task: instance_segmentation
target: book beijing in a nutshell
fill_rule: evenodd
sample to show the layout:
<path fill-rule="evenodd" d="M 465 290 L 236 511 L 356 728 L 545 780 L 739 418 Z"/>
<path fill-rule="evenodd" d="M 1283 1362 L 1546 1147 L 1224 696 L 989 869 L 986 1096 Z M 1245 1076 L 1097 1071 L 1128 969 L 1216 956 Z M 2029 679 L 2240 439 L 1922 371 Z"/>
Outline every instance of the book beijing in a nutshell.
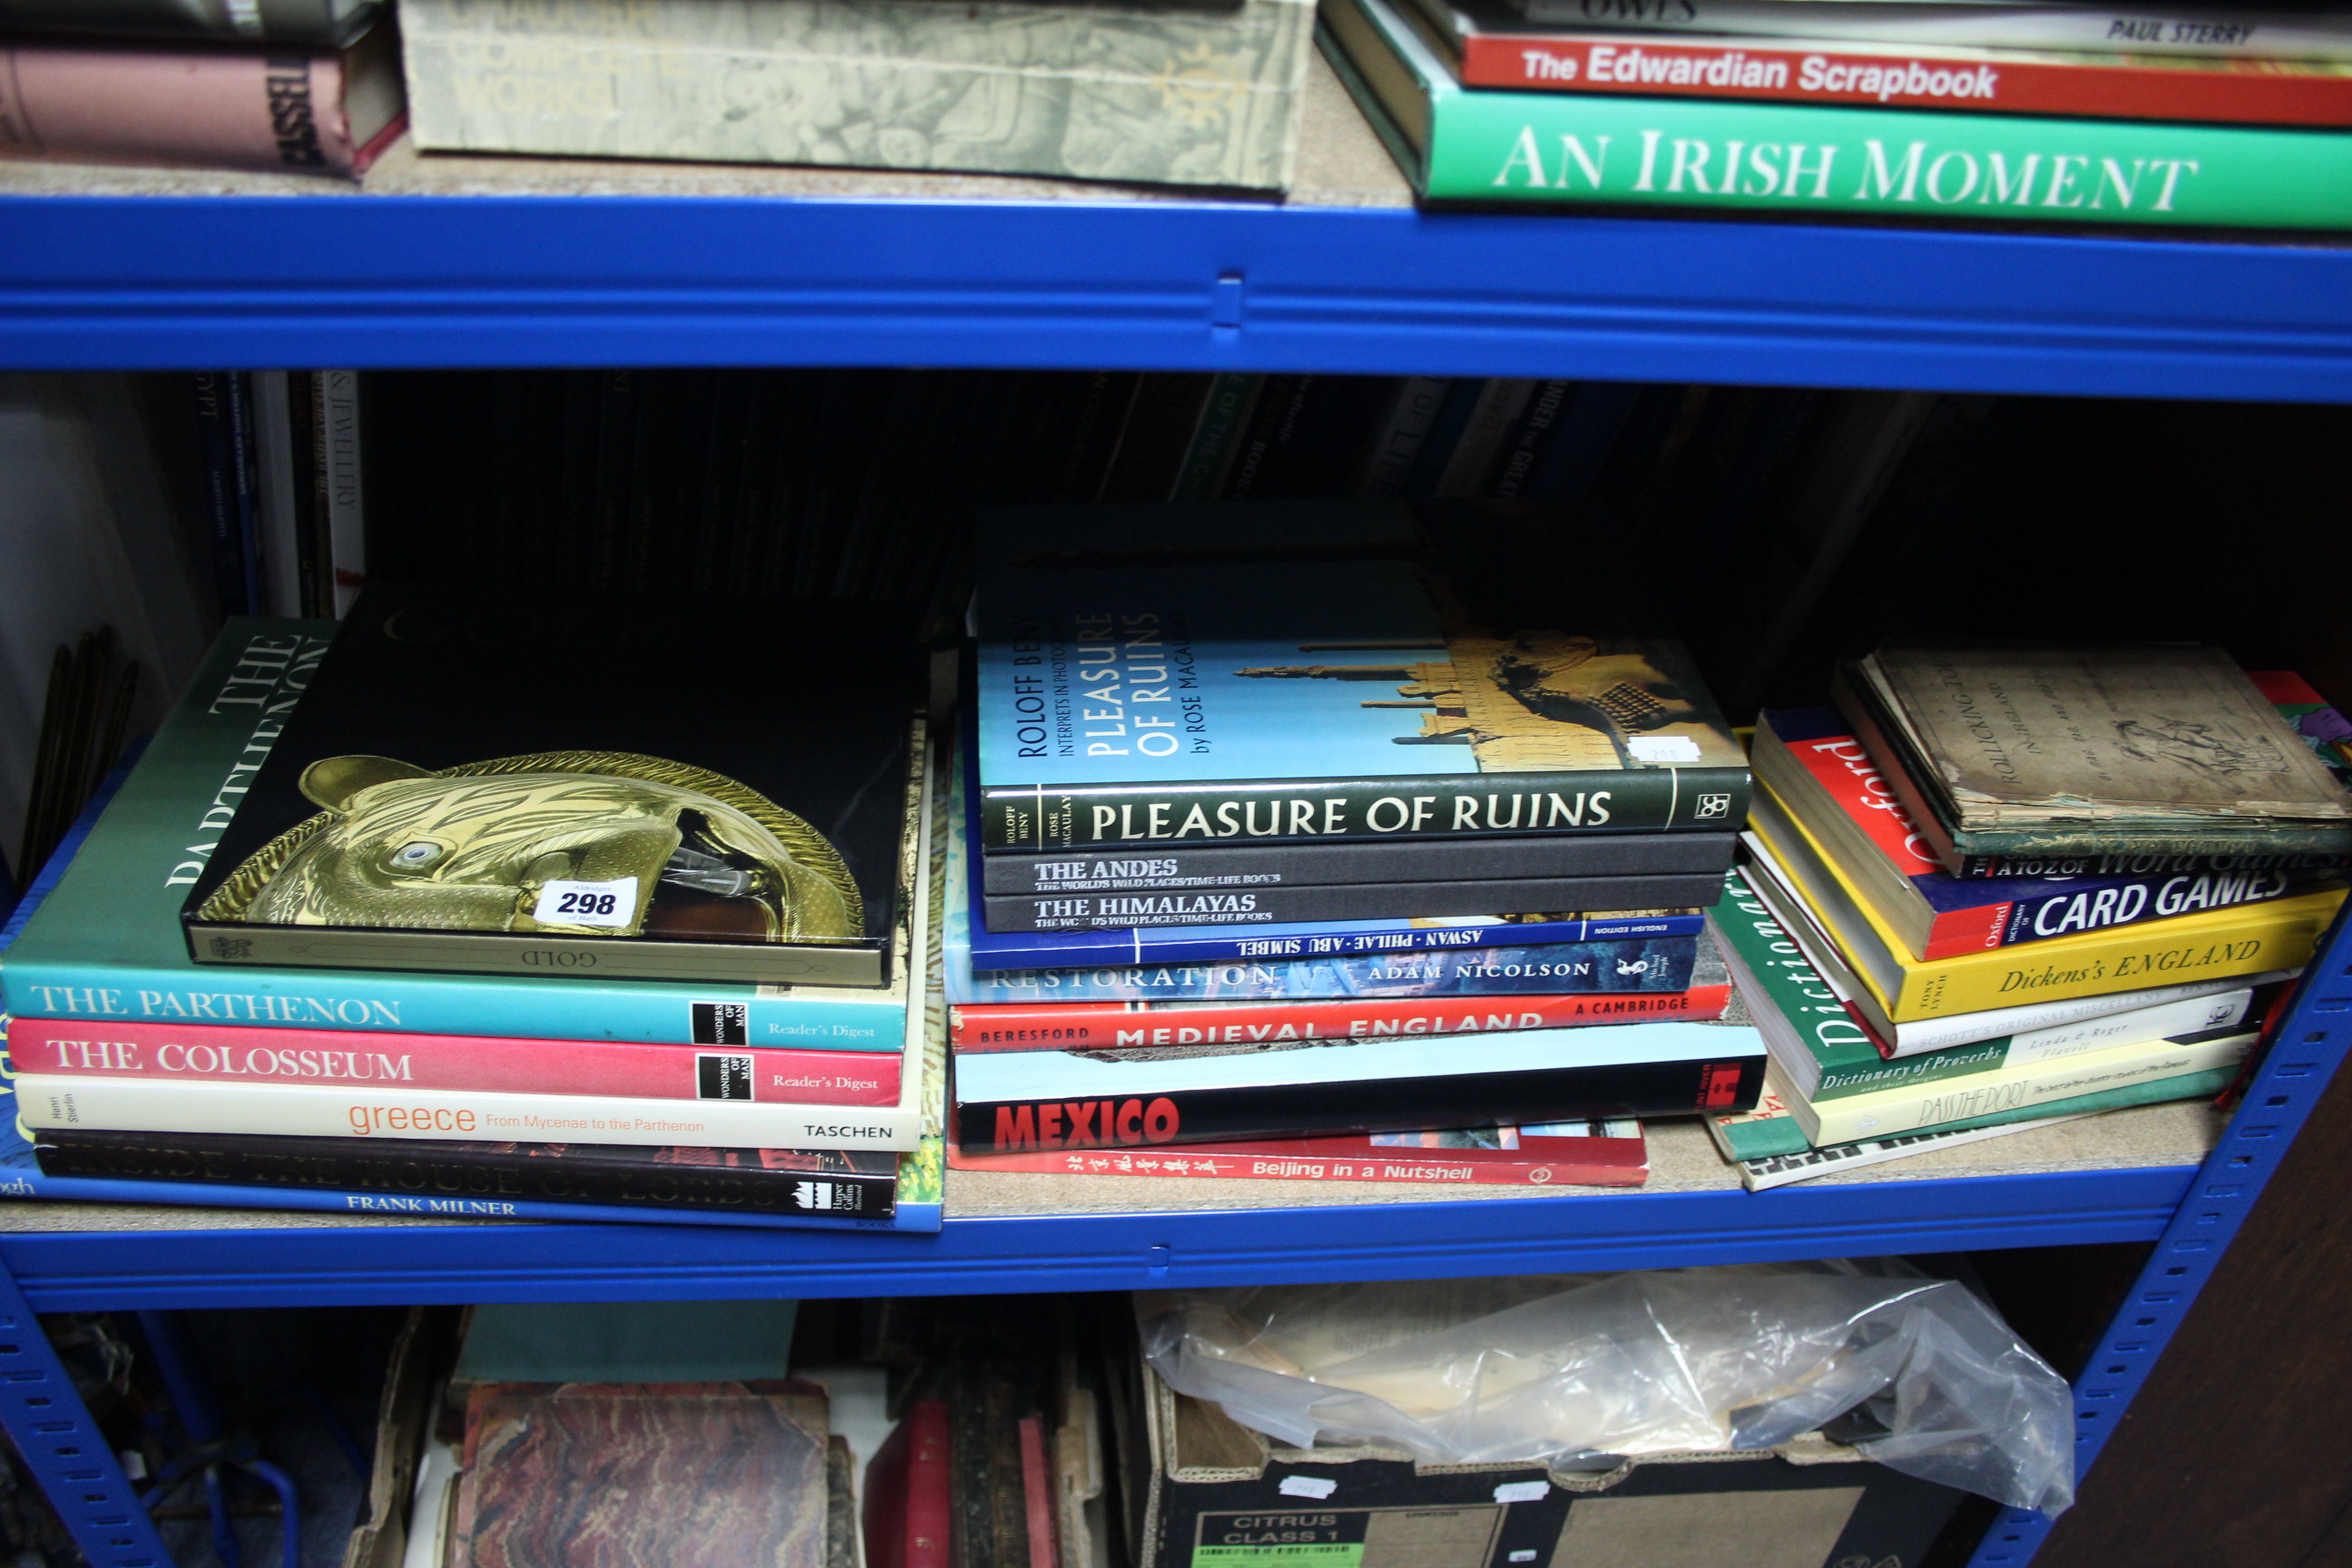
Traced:
<path fill-rule="evenodd" d="M 189 951 L 196 962 L 862 986 L 887 984 L 891 934 L 910 898 L 921 805 L 923 669 L 912 627 L 873 607 L 734 600 L 709 613 L 684 602 L 503 595 L 422 587 L 371 587 L 341 626 L 184 906 Z"/>

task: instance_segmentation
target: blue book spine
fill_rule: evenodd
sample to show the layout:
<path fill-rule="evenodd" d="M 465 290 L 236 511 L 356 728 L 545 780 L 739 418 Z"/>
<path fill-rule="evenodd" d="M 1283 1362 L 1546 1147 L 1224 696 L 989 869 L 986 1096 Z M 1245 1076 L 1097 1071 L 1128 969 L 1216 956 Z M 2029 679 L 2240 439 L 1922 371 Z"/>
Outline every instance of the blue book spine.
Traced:
<path fill-rule="evenodd" d="M 1170 928 L 1043 933 L 971 933 L 971 963 L 975 970 L 989 971 L 1283 960 L 1510 947 L 1538 947 L 1595 942 L 1696 935 L 1705 917 L 1695 912 L 1540 922 L 1417 926 L 1402 922 L 1334 922 L 1329 924 Z"/>

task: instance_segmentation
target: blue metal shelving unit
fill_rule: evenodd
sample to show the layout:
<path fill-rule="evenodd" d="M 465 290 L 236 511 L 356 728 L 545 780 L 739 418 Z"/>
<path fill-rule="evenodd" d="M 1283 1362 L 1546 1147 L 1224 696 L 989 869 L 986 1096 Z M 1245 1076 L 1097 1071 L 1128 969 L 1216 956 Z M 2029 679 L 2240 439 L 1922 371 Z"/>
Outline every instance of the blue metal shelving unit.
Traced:
<path fill-rule="evenodd" d="M 847 363 L 1463 374 L 2294 401 L 2352 401 L 2352 250 L 2322 244 L 2104 237 L 1651 219 L 1469 216 L 1112 200 L 1054 203 L 343 196 L 308 198 L 0 197 L 0 368 Z M 2340 925 L 2223 1141 L 2201 1169 L 1878 1183 L 1748 1194 L 1631 1194 L 1280 1210 L 965 1219 L 936 1237 L 637 1226 L 231 1228 L 0 1235 L 0 1419 L 100 1568 L 165 1568 L 165 1559 L 29 1313 L 110 1308 L 1121 1289 L 1182 1283 L 1432 1277 L 2105 1241 L 2155 1241 L 2155 1253 L 2077 1384 L 2080 1457 L 2095 1457 L 2336 1068 L 2352 1037 L 2352 942 Z M 2048 1529 L 2039 1515 L 2009 1514 L 1977 1552 L 1982 1568 L 2022 1564 Z"/>

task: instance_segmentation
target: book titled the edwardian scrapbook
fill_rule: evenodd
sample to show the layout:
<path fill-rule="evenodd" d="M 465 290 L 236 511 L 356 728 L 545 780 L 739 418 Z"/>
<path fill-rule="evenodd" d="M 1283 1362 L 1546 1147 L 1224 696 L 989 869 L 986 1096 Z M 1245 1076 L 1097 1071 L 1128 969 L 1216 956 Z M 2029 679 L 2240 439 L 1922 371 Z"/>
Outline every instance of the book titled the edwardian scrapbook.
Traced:
<path fill-rule="evenodd" d="M 200 963 L 873 986 L 887 982 L 888 937 L 912 886 L 922 795 L 921 670 L 911 629 L 868 607 L 731 601 L 716 612 L 680 603 L 519 596 L 384 586 L 369 590 L 345 622 L 257 769 L 222 794 L 227 826 L 184 906 L 190 952 Z M 278 671 L 256 671 L 255 694 L 277 693 Z"/>

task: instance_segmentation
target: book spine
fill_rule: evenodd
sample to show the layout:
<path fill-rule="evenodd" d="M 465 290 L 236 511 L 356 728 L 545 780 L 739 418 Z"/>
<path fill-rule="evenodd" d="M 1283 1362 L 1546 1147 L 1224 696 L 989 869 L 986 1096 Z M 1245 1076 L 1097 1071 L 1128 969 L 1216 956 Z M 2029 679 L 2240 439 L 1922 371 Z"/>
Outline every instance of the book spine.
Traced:
<path fill-rule="evenodd" d="M 10 119 L 28 150 L 53 157 L 124 159 L 280 173 L 351 174 L 354 158 L 343 101 L 343 63 L 338 55 L 257 47 L 226 49 L 208 45 L 126 47 L 19 41 L 9 47 L 16 92 Z"/>
<path fill-rule="evenodd" d="M 329 0 L 269 0 L 266 5 L 227 0 L 111 0 L 100 11 L 79 0 L 8 0 L 5 22 L 10 30 L 127 37 L 202 37 L 216 40 L 329 45 L 355 35 L 377 12 L 375 4 L 337 6 Z"/>
<path fill-rule="evenodd" d="M 256 616 L 270 614 L 264 586 L 265 563 L 256 479 L 257 458 L 250 381 L 246 372 L 223 373 L 224 405 L 226 414 L 226 437 L 231 498 L 239 541 L 243 612 Z"/>
<path fill-rule="evenodd" d="M 2080 1118 L 2084 1113 L 2075 1113 L 1956 1131 L 1939 1129 L 1885 1139 L 1878 1139 L 1739 1163 L 1742 1185 L 1751 1191 L 1764 1191 L 1839 1170 L 1853 1170 L 1947 1148 L 2033 1130 Z"/>
<path fill-rule="evenodd" d="M 486 1212 L 525 1217 L 584 1217 L 572 1205 L 609 1205 L 625 1209 L 876 1221 L 893 1217 L 896 1175 L 698 1163 L 717 1151 L 662 1149 L 639 1159 L 582 1156 L 578 1148 L 456 1142 L 383 1147 L 350 1138 L 173 1135 L 56 1129 L 41 1131 L 34 1150 L 45 1176 L 221 1187 L 300 1188 L 335 1198 L 332 1207 L 378 1213 L 438 1214 Z"/>
<path fill-rule="evenodd" d="M 1436 925 L 1307 933 L 1174 928 L 1014 934 L 985 942 L 975 938 L 968 960 L 976 970 L 1024 970 L 1345 957 L 1486 948 L 1530 948 L 1583 942 L 1693 938 L 1705 921 L 1701 915 L 1667 913 L 1591 920 L 1468 926 Z"/>
<path fill-rule="evenodd" d="M 113 1131 L 244 1134 L 394 1140 L 473 1138 L 625 1144 L 904 1151 L 917 1146 L 919 1114 L 898 1107 L 838 1108 L 553 1094 L 359 1089 L 311 1084 L 250 1084 L 188 1079 L 162 1082 L 100 1077 L 26 1074 L 16 1084 L 20 1119 L 34 1129 L 76 1127 Z"/>
<path fill-rule="evenodd" d="M 770 998 L 741 985 L 712 985 L 703 1000 L 682 989 L 627 984 L 573 986 L 542 981 L 316 969 L 292 973 L 50 962 L 12 957 L 0 970 L 7 1011 L 18 1019 L 51 1019 L 80 1025 L 200 1024 L 248 1026 L 259 1029 L 488 1036 L 505 1038 L 605 1040 L 675 1046 L 825 1046 L 835 1049 L 898 1052 L 903 1047 L 904 1003 L 883 996 L 829 995 L 817 987 Z"/>
<path fill-rule="evenodd" d="M 952 1111 L 957 1142 L 969 1153 L 1137 1148 L 1269 1138 L 1445 1129 L 1474 1125 L 1503 1104 L 1528 1121 L 1658 1116 L 1728 1110 L 1754 1100 L 1762 1084 L 1762 1058 L 1752 1057 L 1622 1062 L 1334 1082 L 1267 1082 L 1243 1087 L 1180 1089 L 1156 1094 L 1074 1100 L 1038 1099 L 959 1101 Z"/>
<path fill-rule="evenodd" d="M 2248 874 L 2274 871 L 2312 877 L 2352 867 L 2352 858 L 2331 854 L 2073 854 L 2032 857 L 1992 855 L 1966 856 L 1954 876 L 1969 879 L 1998 879 L 2109 878 L 2156 879 L 2169 876 L 2210 874 Z"/>
<path fill-rule="evenodd" d="M 6 1031 L 9 1058 L 17 1071 L 168 1081 L 193 1080 L 266 1084 L 289 1079 L 383 1089 L 541 1094 L 854 1106 L 896 1106 L 900 1095 L 900 1058 L 878 1052 L 757 1050 L 721 1053 L 606 1041 L 412 1035 L 375 1035 L 319 1030 L 69 1022 L 20 1017 Z"/>
<path fill-rule="evenodd" d="M 1423 195 L 1437 198 L 1964 217 L 1970 221 L 2085 222 L 2162 226 L 2352 228 L 2352 143 L 2326 132 L 1822 106 L 1458 89 L 1441 63 L 1380 0 L 1337 0 L 1337 11 L 1360 6 L 1384 46 L 1403 58 L 1431 100 Z M 1366 32 L 1338 29 L 1348 47 L 1365 47 Z M 2005 852 L 2036 846 L 1984 845 Z"/>
<path fill-rule="evenodd" d="M 674 942 L 656 938 L 572 936 L 561 933 L 442 932 L 418 929 L 308 927 L 202 921 L 190 916 L 184 925 L 191 958 L 204 965 L 399 970 L 420 969 L 509 975 L 549 973 L 692 984 L 785 984 L 877 987 L 887 983 L 886 955 L 877 948 L 848 944 Z"/>
<path fill-rule="evenodd" d="M 1595 878 L 1706 872 L 1719 879 L 1736 858 L 1737 835 L 1690 831 L 1674 834 L 1576 836 L 1388 842 L 1360 839 L 1329 844 L 1231 845 L 1210 847 L 1162 846 L 1142 852 L 1080 858 L 1010 851 L 981 858 L 982 892 L 1000 895 L 1203 889 L 1264 885 L 1287 887 L 1511 878 Z"/>
<path fill-rule="evenodd" d="M 1443 377 L 1412 376 L 1402 378 L 1373 440 L 1355 493 L 1363 499 L 1386 499 L 1402 496 L 1418 459 L 1433 429 L 1451 381 Z"/>
<path fill-rule="evenodd" d="M 2352 124 L 2352 73 L 2274 60 L 2179 66 L 2124 58 L 2040 58 L 1989 49 L 1909 52 L 1858 42 L 1768 43 L 1755 38 L 1479 32 L 1463 39 L 1460 77 L 1465 87 L 1606 94 L 1633 94 L 2221 123 L 2334 126 Z"/>
<path fill-rule="evenodd" d="M 1941 1051 L 1900 1058 L 1875 1058 L 1871 1064 L 1823 1067 L 1809 1098 L 1818 1102 L 1999 1072 L 2015 1064 L 2009 1061 L 2006 1037 L 1959 1045 Z"/>
<path fill-rule="evenodd" d="M 2159 16 L 2064 5 L 1858 5 L 1847 0 L 1828 4 L 1791 4 L 1787 0 L 1684 0 L 1673 6 L 1643 7 L 1643 25 L 1664 31 L 1807 37 L 1831 37 L 1900 44 L 2081 51 L 2114 51 L 2222 58 L 2352 59 L 2352 30 L 2340 16 L 2210 11 Z M 1530 22 L 1573 26 L 1588 19 L 1590 7 L 1580 0 L 1530 0 L 1521 8 Z"/>
<path fill-rule="evenodd" d="M 332 613 L 337 619 L 346 615 L 366 580 L 366 565 L 361 384 L 356 370 L 324 370 L 317 373 L 320 426 L 318 445 L 333 601 Z"/>
<path fill-rule="evenodd" d="M 1532 913 L 1559 910 L 1601 910 L 1699 907 L 1719 895 L 1722 875 L 1718 870 L 1677 876 L 1448 881 L 1103 894 L 990 895 L 982 900 L 984 923 L 990 931 L 1027 932 L 1211 924 L 1285 923 Z"/>
<path fill-rule="evenodd" d="M 1977 1123 L 1990 1114 L 2041 1110 L 2075 1097 L 2232 1067 L 2242 1059 L 2256 1037 L 2252 1032 L 2234 1032 L 2215 1039 L 2160 1040 L 2148 1045 L 2119 1047 L 2087 1058 L 2040 1065 L 1924 1089 L 1906 1089 L 1796 1107 L 1814 1144 L 1842 1143 L 1964 1122 Z"/>
<path fill-rule="evenodd" d="M 2020 897 L 2011 901 L 1937 916 L 1926 957 L 1933 959 L 1994 946 L 2017 945 L 2223 908 L 2267 902 L 2315 890 L 2312 882 L 2277 871 L 2183 875 L 2161 879 L 2101 879 L 2094 886 Z"/>
<path fill-rule="evenodd" d="M 1581 994 L 1513 996 L 1506 1005 L 1479 1007 L 1452 999 L 1369 999 L 1326 1002 L 1089 1005 L 1036 1007 L 959 1007 L 951 1009 L 950 1044 L 958 1053 L 1079 1050 L 1304 1040 L 1345 1040 L 1395 1036 L 1448 1036 L 1613 1024 L 1656 1017 L 1692 1021 L 1719 1018 L 1728 1003 L 1729 985 L 1715 984 L 1672 991 L 1624 991 Z"/>
<path fill-rule="evenodd" d="M 1455 773 L 1361 780 L 1265 780 L 1177 784 L 1139 783 L 1071 788 L 1055 785 L 999 784 L 982 787 L 978 816 L 983 852 L 1129 848 L 1256 840 L 1314 842 L 1698 830 L 1719 832 L 1745 818 L 1750 779 L 1743 767 L 1663 765 L 1565 773 Z"/>
<path fill-rule="evenodd" d="M 1794 844 L 1758 828 L 1755 834 L 1815 910 L 1841 901 L 1863 927 L 1853 937 L 1883 947 L 1893 964 L 1891 995 L 1885 982 L 1858 965 L 1855 973 L 1895 1023 L 2013 1006 L 2045 992 L 2074 998 L 2143 989 L 2158 984 L 2237 978 L 2305 964 L 2343 900 L 2342 892 L 2318 893 L 2150 923 L 2073 935 L 2055 952 L 2045 942 L 1920 962 L 1899 951 L 1899 940 L 1835 883 L 1830 868 L 1801 824 L 1782 816 Z"/>
<path fill-rule="evenodd" d="M 2130 1043 L 2160 1040 L 2239 1025 L 2246 1019 L 2254 992 L 2251 986 L 2122 1012 L 2006 1037 L 2007 1065 L 2020 1068 L 2059 1060 Z"/>
<path fill-rule="evenodd" d="M 246 614 L 244 542 L 238 521 L 226 384 L 234 373 L 199 372 L 193 378 L 199 446 L 204 458 L 207 531 L 216 605 L 222 616 Z"/>
<path fill-rule="evenodd" d="M 1166 1178 L 1267 1179 L 1309 1182 L 1366 1182 L 1435 1187 L 1486 1184 L 1543 1187 L 1564 1185 L 1641 1186 L 1647 1179 L 1646 1161 L 1627 1164 L 1582 1161 L 1572 1155 L 1551 1159 L 1531 1156 L 1503 1159 L 1465 1157 L 1457 1152 L 1405 1147 L 1340 1156 L 1187 1144 L 1178 1151 L 1032 1152 L 950 1156 L 951 1169 L 1050 1174 L 1129 1174 Z"/>
<path fill-rule="evenodd" d="M 1242 374 L 1221 374 L 1213 380 L 1192 439 L 1167 498 L 1171 502 L 1204 502 L 1218 499 L 1265 376 Z"/>

